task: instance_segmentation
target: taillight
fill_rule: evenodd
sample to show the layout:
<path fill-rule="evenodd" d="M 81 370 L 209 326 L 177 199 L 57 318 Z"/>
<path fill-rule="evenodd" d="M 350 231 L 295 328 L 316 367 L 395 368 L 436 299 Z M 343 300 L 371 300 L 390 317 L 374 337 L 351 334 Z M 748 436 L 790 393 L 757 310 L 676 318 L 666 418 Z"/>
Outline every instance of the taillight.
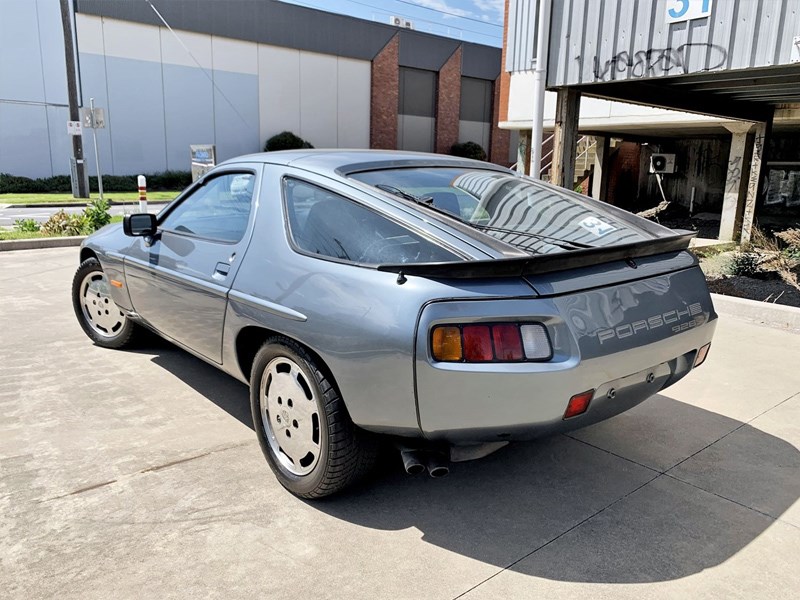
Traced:
<path fill-rule="evenodd" d="M 537 323 L 532 324 L 500 323 L 491 324 L 442 325 L 433 328 L 431 336 L 431 349 L 434 360 L 445 362 L 467 362 L 471 363 L 490 362 L 516 362 L 549 360 L 552 356 L 552 348 L 544 325 Z"/>

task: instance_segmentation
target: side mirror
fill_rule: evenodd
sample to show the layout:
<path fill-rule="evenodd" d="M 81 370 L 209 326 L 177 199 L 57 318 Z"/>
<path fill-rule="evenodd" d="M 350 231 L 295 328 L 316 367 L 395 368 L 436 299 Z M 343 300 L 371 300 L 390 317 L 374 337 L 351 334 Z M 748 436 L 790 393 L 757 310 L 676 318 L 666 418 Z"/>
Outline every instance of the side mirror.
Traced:
<path fill-rule="evenodd" d="M 123 220 L 123 230 L 125 235 L 134 237 L 145 236 L 155 236 L 157 229 L 157 223 L 155 215 L 148 213 L 133 213 L 135 214 L 126 215 Z"/>

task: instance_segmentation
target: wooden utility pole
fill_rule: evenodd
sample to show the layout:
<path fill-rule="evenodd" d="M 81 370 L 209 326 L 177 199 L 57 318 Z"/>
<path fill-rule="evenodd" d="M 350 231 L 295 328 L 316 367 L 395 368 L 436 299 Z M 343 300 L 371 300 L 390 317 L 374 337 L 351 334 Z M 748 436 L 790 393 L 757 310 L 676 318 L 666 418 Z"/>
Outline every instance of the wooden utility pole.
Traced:
<path fill-rule="evenodd" d="M 557 91 L 557 102 L 555 120 L 553 160 L 551 174 L 551 183 L 572 190 L 574 185 L 575 162 L 577 145 L 580 102 L 580 92 L 572 88 L 562 88 Z"/>
<path fill-rule="evenodd" d="M 61 14 L 64 39 L 69 111 L 69 117 L 71 121 L 81 121 L 80 114 L 77 87 L 75 61 L 75 56 L 71 15 L 69 7 L 69 0 L 60 0 Z M 77 189 L 79 198 L 89 198 L 89 193 L 85 181 L 85 166 L 82 139 L 81 135 L 72 135 L 73 157 L 76 163 Z"/>

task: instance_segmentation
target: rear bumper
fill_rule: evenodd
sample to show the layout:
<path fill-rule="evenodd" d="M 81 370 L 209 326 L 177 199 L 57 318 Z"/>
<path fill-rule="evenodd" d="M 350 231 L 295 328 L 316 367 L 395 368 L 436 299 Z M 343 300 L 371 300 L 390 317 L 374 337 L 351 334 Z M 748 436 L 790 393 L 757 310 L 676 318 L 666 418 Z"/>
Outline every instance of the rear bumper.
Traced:
<path fill-rule="evenodd" d="M 699 268 L 637 284 L 548 299 L 542 298 L 472 302 L 449 301 L 427 306 L 421 316 L 416 347 L 416 380 L 418 416 L 423 435 L 428 439 L 458 444 L 527 439 L 580 428 L 624 412 L 678 381 L 692 370 L 698 350 L 712 340 L 717 318 Z M 426 333 L 434 324 L 497 321 L 508 319 L 543 322 L 549 330 L 554 349 L 553 360 L 546 362 L 476 364 L 435 362 L 430 355 Z M 589 409 L 581 415 L 567 419 L 563 418 L 570 397 L 594 389 Z"/>

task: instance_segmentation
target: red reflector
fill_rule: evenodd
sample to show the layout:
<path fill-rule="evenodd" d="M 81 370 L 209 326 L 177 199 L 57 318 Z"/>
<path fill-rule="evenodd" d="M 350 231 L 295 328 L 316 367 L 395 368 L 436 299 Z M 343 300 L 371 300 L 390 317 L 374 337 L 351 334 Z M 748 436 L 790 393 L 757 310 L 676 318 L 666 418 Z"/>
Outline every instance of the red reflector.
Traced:
<path fill-rule="evenodd" d="M 494 325 L 492 329 L 495 353 L 496 359 L 506 361 L 518 361 L 524 358 L 521 335 L 519 329 L 516 325 L 509 324 L 507 325 Z"/>
<path fill-rule="evenodd" d="M 588 408 L 594 393 L 594 389 L 589 391 L 575 395 L 570 399 L 566 410 L 564 414 L 563 418 L 566 419 L 583 414 Z"/>
<path fill-rule="evenodd" d="M 494 357 L 493 355 L 490 330 L 489 326 L 478 325 L 472 326 L 464 326 L 462 331 L 463 339 L 463 349 L 464 359 L 469 362 L 485 362 L 492 361 Z"/>
<path fill-rule="evenodd" d="M 694 367 L 700 366 L 706 360 L 711 343 L 705 345 L 699 349 L 694 363 Z"/>

